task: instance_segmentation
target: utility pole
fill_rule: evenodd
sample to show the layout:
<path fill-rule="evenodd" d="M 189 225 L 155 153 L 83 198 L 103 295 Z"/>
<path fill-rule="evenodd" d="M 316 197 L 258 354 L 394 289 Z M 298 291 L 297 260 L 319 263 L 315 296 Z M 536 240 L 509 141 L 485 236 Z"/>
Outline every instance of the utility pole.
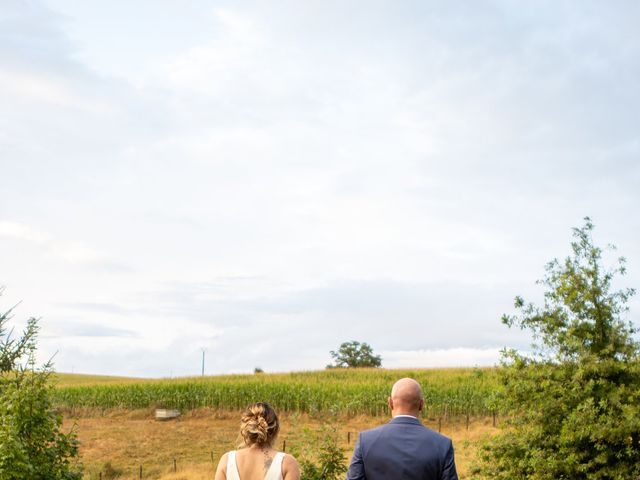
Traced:
<path fill-rule="evenodd" d="M 202 348 L 202 376 L 204 376 L 205 360 L 205 353 L 206 349 L 204 348 Z"/>

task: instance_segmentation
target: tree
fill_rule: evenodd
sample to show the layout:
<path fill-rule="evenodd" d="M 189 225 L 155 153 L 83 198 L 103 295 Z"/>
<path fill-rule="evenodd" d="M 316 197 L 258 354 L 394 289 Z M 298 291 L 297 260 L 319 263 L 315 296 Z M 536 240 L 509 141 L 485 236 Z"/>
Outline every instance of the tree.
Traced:
<path fill-rule="evenodd" d="M 362 343 L 355 341 L 342 343 L 337 351 L 329 351 L 335 363 L 334 365 L 328 365 L 327 368 L 347 368 L 370 367 L 381 367 L 382 358 L 378 355 L 374 355 L 371 347 L 366 343 Z"/>
<path fill-rule="evenodd" d="M 535 342 L 529 355 L 504 349 L 501 376 L 504 388 L 499 403 L 509 419 L 504 433 L 487 441 L 480 452 L 480 462 L 474 473 L 493 480 L 550 479 L 594 480 L 598 479 L 627 480 L 640 478 L 640 373 L 639 346 L 634 337 L 636 330 L 624 317 L 629 298 L 635 293 L 633 289 L 614 290 L 612 284 L 618 275 L 625 275 L 625 260 L 621 256 L 612 268 L 603 266 L 602 249 L 594 245 L 592 238 L 593 224 L 587 216 L 583 226 L 573 230 L 572 254 L 563 261 L 554 260 L 547 264 L 545 277 L 539 283 L 546 287 L 543 306 L 539 307 L 516 296 L 515 305 L 520 314 L 503 316 L 503 322 L 510 327 L 518 327 L 531 332 Z"/>
<path fill-rule="evenodd" d="M 51 361 L 38 370 L 35 366 L 35 355 L 38 330 L 37 320 L 31 317 L 21 337 L 13 338 L 12 331 L 7 331 L 7 323 L 11 316 L 12 309 L 0 315 L 0 480 L 78 480 L 82 478 L 82 468 L 78 461 L 78 443 L 74 430 L 67 434 L 61 432 L 62 418 L 54 411 L 49 395 L 51 387 L 48 379 L 52 371 Z"/>

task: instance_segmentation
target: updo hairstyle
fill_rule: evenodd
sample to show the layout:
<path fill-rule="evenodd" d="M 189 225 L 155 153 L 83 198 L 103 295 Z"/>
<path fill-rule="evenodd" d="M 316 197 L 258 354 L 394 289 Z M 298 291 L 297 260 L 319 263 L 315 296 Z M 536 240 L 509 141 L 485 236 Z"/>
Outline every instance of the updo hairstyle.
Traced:
<path fill-rule="evenodd" d="M 267 402 L 258 402 L 246 408 L 241 417 L 240 433 L 245 446 L 249 447 L 255 444 L 260 447 L 267 446 L 271 446 L 279 431 L 279 421 L 275 411 Z"/>

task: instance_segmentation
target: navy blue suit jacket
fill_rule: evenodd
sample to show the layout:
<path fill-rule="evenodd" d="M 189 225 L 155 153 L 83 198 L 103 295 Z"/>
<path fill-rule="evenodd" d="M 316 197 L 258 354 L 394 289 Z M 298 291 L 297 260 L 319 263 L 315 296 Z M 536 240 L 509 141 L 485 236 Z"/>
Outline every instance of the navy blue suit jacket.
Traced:
<path fill-rule="evenodd" d="M 347 476 L 347 480 L 458 480 L 454 459 L 453 445 L 450 439 L 423 426 L 417 418 L 409 417 L 396 417 L 387 424 L 377 428 L 360 433 L 354 451 Z"/>

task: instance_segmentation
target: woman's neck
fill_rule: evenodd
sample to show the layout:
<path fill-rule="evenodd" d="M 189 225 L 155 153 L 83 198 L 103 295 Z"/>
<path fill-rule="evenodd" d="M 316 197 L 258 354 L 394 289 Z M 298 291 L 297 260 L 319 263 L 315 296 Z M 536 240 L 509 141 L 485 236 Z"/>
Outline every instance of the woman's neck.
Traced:
<path fill-rule="evenodd" d="M 248 447 L 250 448 L 248 449 L 253 450 L 268 451 L 273 449 L 271 445 L 269 444 L 257 445 L 259 444 L 254 444 Z"/>

